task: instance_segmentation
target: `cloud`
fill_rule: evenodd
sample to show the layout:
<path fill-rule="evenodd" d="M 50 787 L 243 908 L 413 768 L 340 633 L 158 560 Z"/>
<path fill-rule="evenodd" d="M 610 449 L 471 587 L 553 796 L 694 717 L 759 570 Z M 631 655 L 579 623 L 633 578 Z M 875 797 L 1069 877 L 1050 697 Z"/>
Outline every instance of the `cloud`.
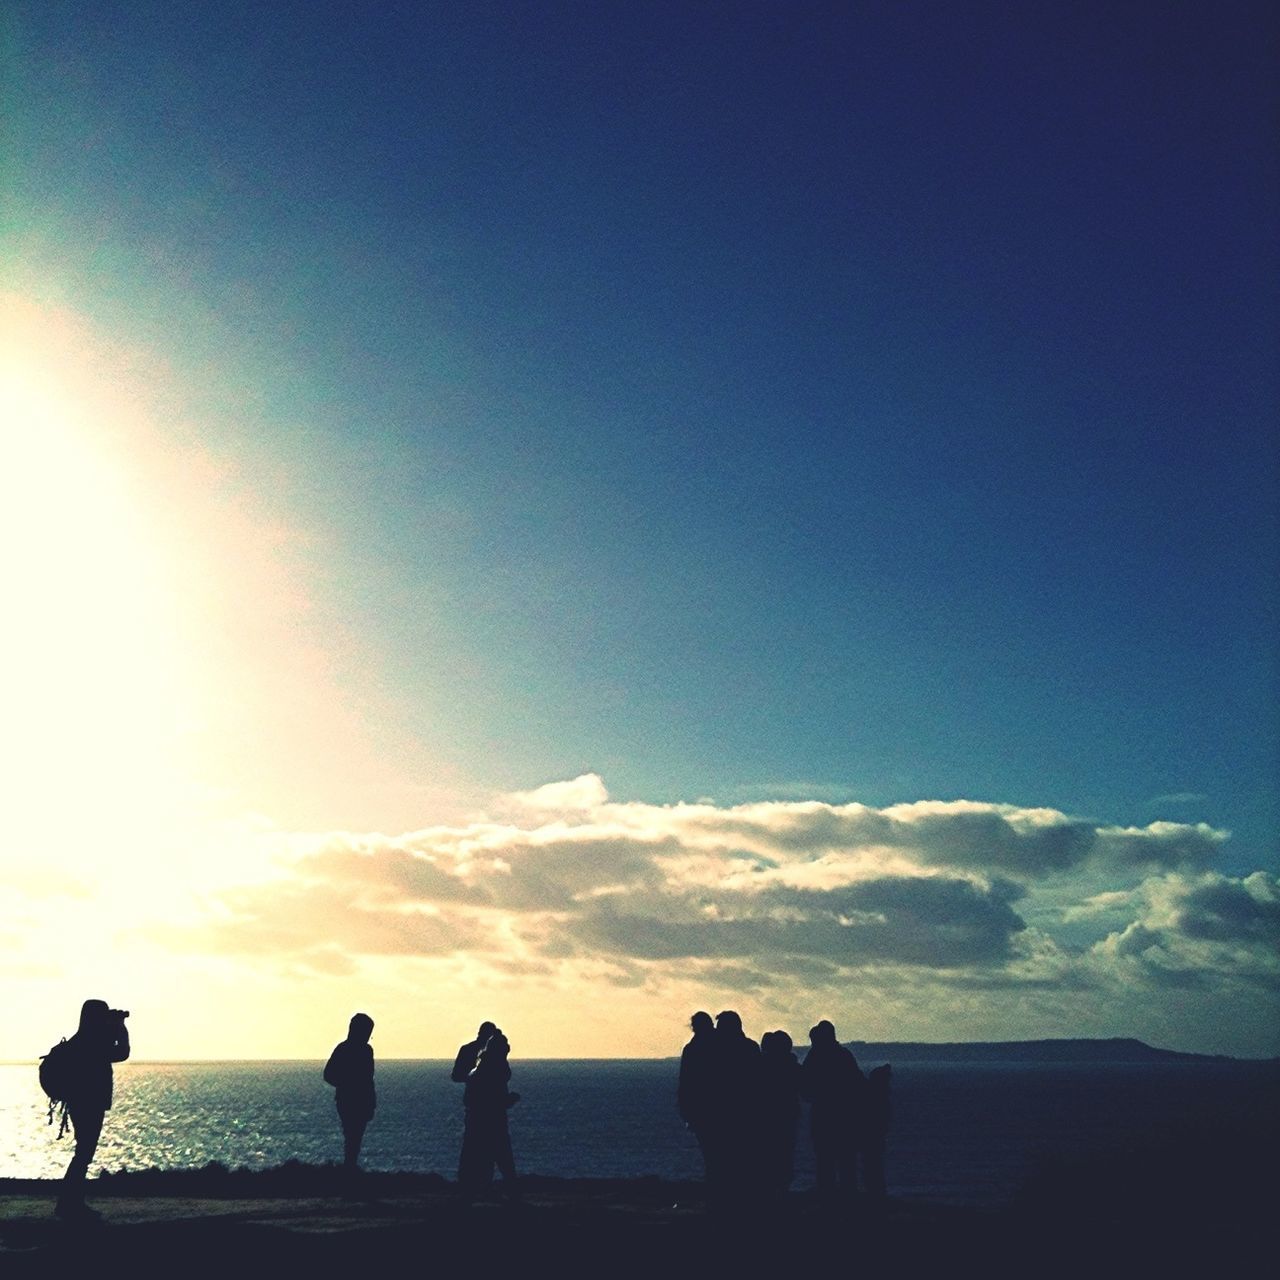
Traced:
<path fill-rule="evenodd" d="M 1045 876 L 1084 865 L 1157 866 L 1207 865 L 1229 834 L 1206 826 L 1156 822 L 1144 828 L 1106 827 L 1047 808 L 1026 808 L 970 801 L 923 801 L 877 809 L 857 804 L 834 805 L 816 802 L 761 803 L 720 810 L 705 806 L 688 808 L 686 828 L 735 838 L 762 852 L 815 852 L 877 847 L 897 850 L 929 866 L 992 870 L 1023 877 Z"/>
<path fill-rule="evenodd" d="M 589 810 L 604 805 L 608 799 L 608 794 L 602 779 L 596 774 L 588 773 L 567 781 L 549 783 L 530 791 L 512 793 L 509 799 L 513 804 L 535 810 L 561 810 L 574 811 Z"/>
<path fill-rule="evenodd" d="M 701 965 L 754 976 L 752 983 L 876 970 L 1003 974 L 1012 982 L 1066 981 L 1065 941 L 1048 964 L 1052 940 L 1043 941 L 1032 964 L 1026 908 L 1045 914 L 1041 884 L 1093 883 L 1100 874 L 1129 879 L 1125 886 L 1088 894 L 1057 915 L 1085 933 L 1084 953 L 1102 957 L 1100 927 L 1120 925 L 1139 879 L 1150 868 L 1198 870 L 1227 836 L 1207 826 L 1157 822 L 1141 828 L 1104 827 L 1054 810 L 965 801 L 923 801 L 884 808 L 813 801 L 768 801 L 721 807 L 709 803 L 662 805 L 613 802 L 599 776 L 590 774 L 502 798 L 494 807 L 503 816 L 389 836 L 360 833 L 295 836 L 287 840 L 276 879 L 223 894 L 218 918 L 192 943 L 228 953 L 311 955 L 326 947 L 350 956 L 471 956 L 496 967 L 528 972 L 600 962 L 624 968 L 626 981 Z M 1265 927 L 1267 909 L 1209 881 L 1184 904 L 1186 932 Z M 1110 948 L 1119 959 L 1131 955 L 1139 936 Z"/>
<path fill-rule="evenodd" d="M 869 1038 L 965 1039 L 1052 1035 L 1133 1035 L 1179 1047 L 1259 1053 L 1280 1051 L 1273 1009 L 1280 984 L 1280 882 L 1268 871 L 1235 878 L 1215 867 L 1229 834 L 1203 824 L 1107 825 L 1051 809 L 972 801 L 919 801 L 883 807 L 815 800 L 655 804 L 613 800 L 595 774 L 502 798 L 466 821 L 402 832 L 255 833 L 272 870 L 208 900 L 195 926 L 153 925 L 146 937 L 171 949 L 322 983 L 441 982 L 461 1005 L 506 991 L 561 1028 L 564 1010 L 601 1007 L 600 1036 L 628 1034 L 632 1025 L 662 1027 L 696 1007 L 732 1007 L 778 1026 L 829 1015 Z M 665 1044 L 661 1030 L 645 1032 L 645 1050 Z"/>
<path fill-rule="evenodd" d="M 1153 807 L 1162 807 L 1172 805 L 1206 803 L 1209 798 L 1206 793 L 1185 791 L 1169 793 L 1154 797 L 1150 803 Z"/>
<path fill-rule="evenodd" d="M 1072 904 L 1063 911 L 1062 920 L 1067 923 L 1092 920 L 1125 912 L 1132 906 L 1133 894 L 1130 890 L 1117 890 L 1094 894 L 1082 902 Z"/>
<path fill-rule="evenodd" d="M 1100 827 L 1097 832 L 1099 846 L 1104 852 L 1103 862 L 1116 867 L 1206 867 L 1213 861 L 1221 844 L 1229 838 L 1229 832 L 1201 823 L 1192 825 L 1158 821 L 1141 828 Z"/>
<path fill-rule="evenodd" d="M 1177 928 L 1188 937 L 1217 941 L 1240 941 L 1274 943 L 1280 941 L 1280 881 L 1259 871 L 1243 880 L 1232 880 L 1219 876 L 1209 877 L 1189 890 L 1183 899 L 1177 917 Z"/>
<path fill-rule="evenodd" d="M 1091 959 L 1113 966 L 1125 981 L 1147 981 L 1163 985 L 1200 986 L 1228 981 L 1280 990 L 1280 879 L 1263 871 L 1238 879 L 1211 872 L 1195 877 L 1176 874 L 1147 879 L 1132 895 L 1139 908 L 1134 919 L 1093 945 Z"/>
<path fill-rule="evenodd" d="M 1019 892 L 1006 882 L 984 887 L 967 880 L 931 877 L 886 877 L 859 881 L 838 891 L 773 888 L 762 894 L 725 893 L 712 900 L 703 898 L 659 900 L 648 911 L 619 909 L 611 898 L 603 898 L 568 924 L 569 932 L 591 949 L 662 960 L 714 957 L 751 959 L 769 956 L 788 969 L 790 959 L 818 959 L 846 967 L 886 962 L 942 968 L 997 962 L 1009 956 L 1011 937 L 1026 926 L 1009 904 Z"/>
<path fill-rule="evenodd" d="M 150 937 L 176 950 L 271 955 L 313 955 L 336 948 L 348 955 L 391 955 L 438 956 L 483 948 L 498 941 L 498 930 L 474 915 L 407 907 L 389 898 L 378 904 L 352 899 L 340 885 L 269 883 L 224 895 L 227 917 L 202 927 L 159 925 L 147 930 Z"/>

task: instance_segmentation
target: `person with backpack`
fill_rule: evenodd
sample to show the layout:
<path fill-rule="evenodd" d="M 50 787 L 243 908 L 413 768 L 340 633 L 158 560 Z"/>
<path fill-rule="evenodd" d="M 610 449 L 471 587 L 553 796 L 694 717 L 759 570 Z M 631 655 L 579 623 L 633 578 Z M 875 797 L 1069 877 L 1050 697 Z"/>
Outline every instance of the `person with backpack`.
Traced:
<path fill-rule="evenodd" d="M 101 1216 L 85 1204 L 85 1185 L 88 1169 L 96 1151 L 106 1114 L 113 1102 L 113 1064 L 128 1059 L 131 1050 L 125 1021 L 129 1012 L 110 1008 L 104 1000 L 92 999 L 83 1002 L 77 1033 L 52 1049 L 42 1062 L 40 1079 L 53 1101 L 63 1103 L 74 1135 L 75 1151 L 64 1176 L 55 1210 L 58 1217 L 71 1220 L 95 1220 Z"/>

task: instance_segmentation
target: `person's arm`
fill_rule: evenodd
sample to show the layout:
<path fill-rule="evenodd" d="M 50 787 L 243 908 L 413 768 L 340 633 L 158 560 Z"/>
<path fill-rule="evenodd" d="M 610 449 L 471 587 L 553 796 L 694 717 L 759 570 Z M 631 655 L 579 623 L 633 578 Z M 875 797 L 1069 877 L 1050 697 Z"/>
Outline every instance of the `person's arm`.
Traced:
<path fill-rule="evenodd" d="M 342 1043 L 340 1042 L 332 1052 L 323 1072 L 323 1078 L 326 1083 L 335 1088 L 339 1087 L 342 1082 L 342 1070 L 341 1057 Z"/>
<path fill-rule="evenodd" d="M 464 1045 L 457 1054 L 451 1074 L 451 1081 L 463 1084 L 467 1079 L 474 1062 L 474 1056 L 469 1045 Z"/>
<path fill-rule="evenodd" d="M 688 1050 L 682 1051 L 677 1083 L 676 1098 L 677 1112 L 687 1124 L 691 1119 L 690 1093 Z"/>
<path fill-rule="evenodd" d="M 798 1082 L 799 1095 L 805 1102 L 812 1102 L 813 1094 L 813 1073 L 814 1069 L 809 1063 L 809 1057 L 807 1053 L 805 1058 L 800 1064 L 797 1076 Z"/>
<path fill-rule="evenodd" d="M 119 1026 L 114 1035 L 110 1058 L 111 1063 L 126 1061 L 130 1055 L 130 1042 L 127 1028 L 122 1019 Z"/>

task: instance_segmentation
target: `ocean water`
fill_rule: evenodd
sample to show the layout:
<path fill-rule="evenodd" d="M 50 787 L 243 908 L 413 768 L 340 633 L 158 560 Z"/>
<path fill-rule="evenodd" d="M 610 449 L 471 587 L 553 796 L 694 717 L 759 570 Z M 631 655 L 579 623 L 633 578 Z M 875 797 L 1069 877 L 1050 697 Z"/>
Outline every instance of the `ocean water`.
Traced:
<path fill-rule="evenodd" d="M 983 1206 L 1001 1205 L 1043 1158 L 1090 1155 L 1161 1139 L 1189 1124 L 1275 1112 L 1280 1072 L 1273 1064 L 1220 1062 L 1091 1065 L 917 1063 L 896 1065 L 888 1162 L 891 1195 Z M 129 1062 L 116 1067 L 116 1105 L 108 1117 L 94 1169 L 197 1168 L 215 1160 L 229 1167 L 267 1168 L 293 1158 L 316 1164 L 341 1159 L 341 1136 L 320 1062 L 154 1064 Z M 701 1178 L 700 1153 L 674 1111 L 675 1060 L 513 1060 L 513 1087 L 523 1098 L 511 1113 L 511 1134 L 519 1171 L 576 1178 L 656 1175 L 679 1180 Z M 450 1082 L 448 1061 L 380 1061 L 377 1066 L 378 1112 L 367 1133 L 362 1162 L 372 1170 L 434 1171 L 453 1178 L 462 1134 L 461 1087 Z M 72 1153 L 71 1138 L 55 1140 L 33 1064 L 0 1065 L 0 1177 L 58 1177 Z M 797 1140 L 796 1190 L 813 1185 L 812 1159 L 803 1119 Z"/>

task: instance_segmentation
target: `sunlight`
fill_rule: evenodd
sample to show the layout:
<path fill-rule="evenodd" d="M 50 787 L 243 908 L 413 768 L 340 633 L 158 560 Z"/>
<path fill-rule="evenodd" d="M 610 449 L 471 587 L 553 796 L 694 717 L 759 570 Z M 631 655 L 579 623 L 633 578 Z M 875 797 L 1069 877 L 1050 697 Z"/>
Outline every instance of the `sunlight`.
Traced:
<path fill-rule="evenodd" d="M 17 301 L 6 299 L 0 374 L 0 580 L 7 625 L 0 634 L 0 679 L 7 723 L 0 751 L 7 828 L 0 863 L 15 867 L 38 865 L 48 882 L 114 887 L 140 906 L 139 891 L 152 907 L 169 891 L 177 833 L 198 799 L 193 755 L 209 694 L 183 641 L 180 609 L 188 595 L 159 502 L 181 504 L 184 494 L 148 492 L 159 471 L 147 456 L 149 429 L 136 404 L 107 378 L 69 323 Z"/>
<path fill-rule="evenodd" d="M 175 768 L 173 753 L 192 717 L 193 701 L 184 683 L 167 599 L 173 589 L 172 575 L 148 534 L 121 463 L 99 447 L 111 424 L 94 423 L 94 414 L 107 406 L 84 399 L 51 369 L 23 359 L 24 352 L 10 348 L 0 371 L 3 479 L 0 502 L 4 550 L 4 605 L 11 622 L 0 638 L 0 658 L 10 722 L 4 767 L 30 809 L 52 816 L 73 805 L 115 810 L 117 798 Z"/>

